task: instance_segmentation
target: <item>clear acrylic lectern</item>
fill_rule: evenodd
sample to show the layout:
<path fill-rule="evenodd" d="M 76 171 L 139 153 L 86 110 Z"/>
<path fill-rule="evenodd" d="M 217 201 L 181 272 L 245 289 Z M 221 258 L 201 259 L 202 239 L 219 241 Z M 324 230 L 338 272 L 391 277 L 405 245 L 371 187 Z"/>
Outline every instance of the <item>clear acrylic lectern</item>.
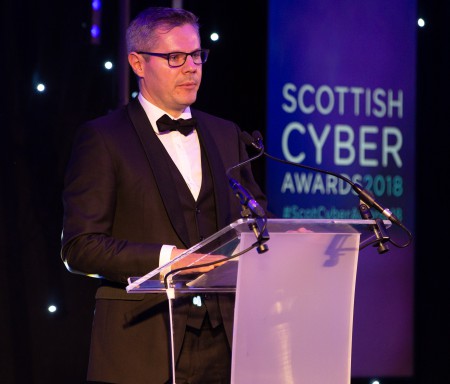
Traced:
<path fill-rule="evenodd" d="M 128 293 L 168 294 L 170 310 L 178 292 L 197 294 L 201 292 L 236 292 L 233 338 L 232 371 L 232 384 L 265 383 L 349 384 L 351 375 L 351 355 L 354 295 L 359 250 L 377 240 L 373 229 L 381 223 L 374 220 L 320 220 L 268 219 L 267 226 L 269 236 L 265 239 L 268 251 L 259 251 L 253 227 L 255 219 L 240 219 L 185 252 L 176 259 L 144 276 L 129 278 Z M 198 254 L 198 264 L 204 254 L 217 254 L 226 256 L 229 261 L 209 272 L 186 281 L 175 273 L 164 283 L 160 278 L 161 274 L 177 261 L 191 254 Z M 391 223 L 385 220 L 381 225 L 388 227 Z"/>

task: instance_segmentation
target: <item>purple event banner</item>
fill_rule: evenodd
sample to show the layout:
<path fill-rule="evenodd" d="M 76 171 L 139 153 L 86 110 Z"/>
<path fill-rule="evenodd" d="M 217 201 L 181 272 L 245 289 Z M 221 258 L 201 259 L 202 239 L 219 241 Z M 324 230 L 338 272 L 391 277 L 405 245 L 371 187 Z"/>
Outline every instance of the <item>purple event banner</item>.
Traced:
<path fill-rule="evenodd" d="M 341 174 L 371 192 L 377 201 L 390 209 L 414 235 L 415 220 L 415 101 L 417 0 L 345 0 L 270 0 L 269 7 L 268 103 L 266 150 L 271 156 Z M 352 377 L 409 377 L 413 375 L 413 344 L 414 246 L 402 248 L 389 244 L 390 252 L 379 254 L 374 246 L 360 251 L 356 284 L 353 332 Z M 271 211 L 284 218 L 360 219 L 359 200 L 347 183 L 332 176 L 267 160 L 266 189 Z M 388 232 L 396 244 L 404 244 L 408 239 L 403 231 L 394 225 Z M 372 208 L 374 218 L 382 216 Z"/>

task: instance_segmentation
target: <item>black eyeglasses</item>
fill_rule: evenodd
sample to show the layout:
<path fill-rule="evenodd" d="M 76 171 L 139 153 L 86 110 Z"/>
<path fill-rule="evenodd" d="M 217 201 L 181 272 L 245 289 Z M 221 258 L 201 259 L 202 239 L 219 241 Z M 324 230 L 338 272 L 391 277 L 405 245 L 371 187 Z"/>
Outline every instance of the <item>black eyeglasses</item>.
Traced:
<path fill-rule="evenodd" d="M 166 59 L 168 62 L 169 67 L 174 68 L 179 67 L 184 65 L 187 59 L 187 56 L 191 56 L 195 64 L 204 64 L 207 60 L 209 52 L 209 49 L 201 49 L 188 53 L 182 52 L 160 53 L 149 52 L 139 51 L 135 53 L 159 57 Z"/>

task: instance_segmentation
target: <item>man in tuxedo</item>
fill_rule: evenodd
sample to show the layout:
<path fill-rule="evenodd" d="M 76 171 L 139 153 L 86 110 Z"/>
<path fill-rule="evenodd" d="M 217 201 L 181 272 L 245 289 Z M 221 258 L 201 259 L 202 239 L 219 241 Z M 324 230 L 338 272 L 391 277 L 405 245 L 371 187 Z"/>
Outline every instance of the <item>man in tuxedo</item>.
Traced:
<path fill-rule="evenodd" d="M 92 332 L 88 374 L 88 382 L 139 384 L 174 382 L 171 376 L 169 312 L 165 294 L 128 294 L 125 289 L 128 276 L 143 276 L 240 217 L 241 205 L 229 186 L 225 170 L 249 158 L 240 139 L 240 129 L 236 124 L 189 107 L 195 102 L 202 76 L 202 69 L 209 52 L 201 47 L 197 17 L 186 10 L 156 7 L 143 11 L 133 20 L 127 31 L 128 61 L 139 82 L 140 95 L 124 107 L 82 125 L 76 135 L 66 173 L 63 195 L 64 217 L 61 256 L 69 271 L 99 278 Z M 178 296 L 173 314 L 176 364 L 176 383 L 230 383 L 231 347 L 234 300 L 233 294 L 207 295 L 194 304 L 191 296 Z M 265 199 L 248 166 L 238 168 L 236 178 L 265 209 Z M 191 261 L 184 260 L 174 266 L 182 267 Z M 183 127 L 179 130 L 169 130 L 172 125 Z M 205 261 L 215 260 L 218 256 L 209 256 Z M 173 119 L 184 119 L 175 124 Z"/>

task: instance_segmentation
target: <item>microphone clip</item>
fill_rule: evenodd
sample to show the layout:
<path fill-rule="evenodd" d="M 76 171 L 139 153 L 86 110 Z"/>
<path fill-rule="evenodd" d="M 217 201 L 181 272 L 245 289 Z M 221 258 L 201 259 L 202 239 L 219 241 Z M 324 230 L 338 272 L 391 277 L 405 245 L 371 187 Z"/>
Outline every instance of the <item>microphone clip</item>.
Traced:
<path fill-rule="evenodd" d="M 389 247 L 387 243 L 391 239 L 387 232 L 387 229 L 382 219 L 379 218 L 375 219 L 375 224 L 368 226 L 375 233 L 371 237 L 360 243 L 360 251 L 369 245 L 372 245 L 377 248 L 378 253 L 381 254 L 385 253 L 389 251 Z M 374 220 L 370 210 L 369 206 L 365 202 L 361 201 L 359 207 L 360 214 L 363 220 Z"/>
<path fill-rule="evenodd" d="M 269 250 L 269 249 L 266 243 L 270 238 L 267 227 L 267 218 L 256 217 L 254 222 L 249 224 L 249 228 L 253 231 L 256 237 L 257 241 L 253 245 L 256 249 L 259 254 L 263 253 Z"/>

